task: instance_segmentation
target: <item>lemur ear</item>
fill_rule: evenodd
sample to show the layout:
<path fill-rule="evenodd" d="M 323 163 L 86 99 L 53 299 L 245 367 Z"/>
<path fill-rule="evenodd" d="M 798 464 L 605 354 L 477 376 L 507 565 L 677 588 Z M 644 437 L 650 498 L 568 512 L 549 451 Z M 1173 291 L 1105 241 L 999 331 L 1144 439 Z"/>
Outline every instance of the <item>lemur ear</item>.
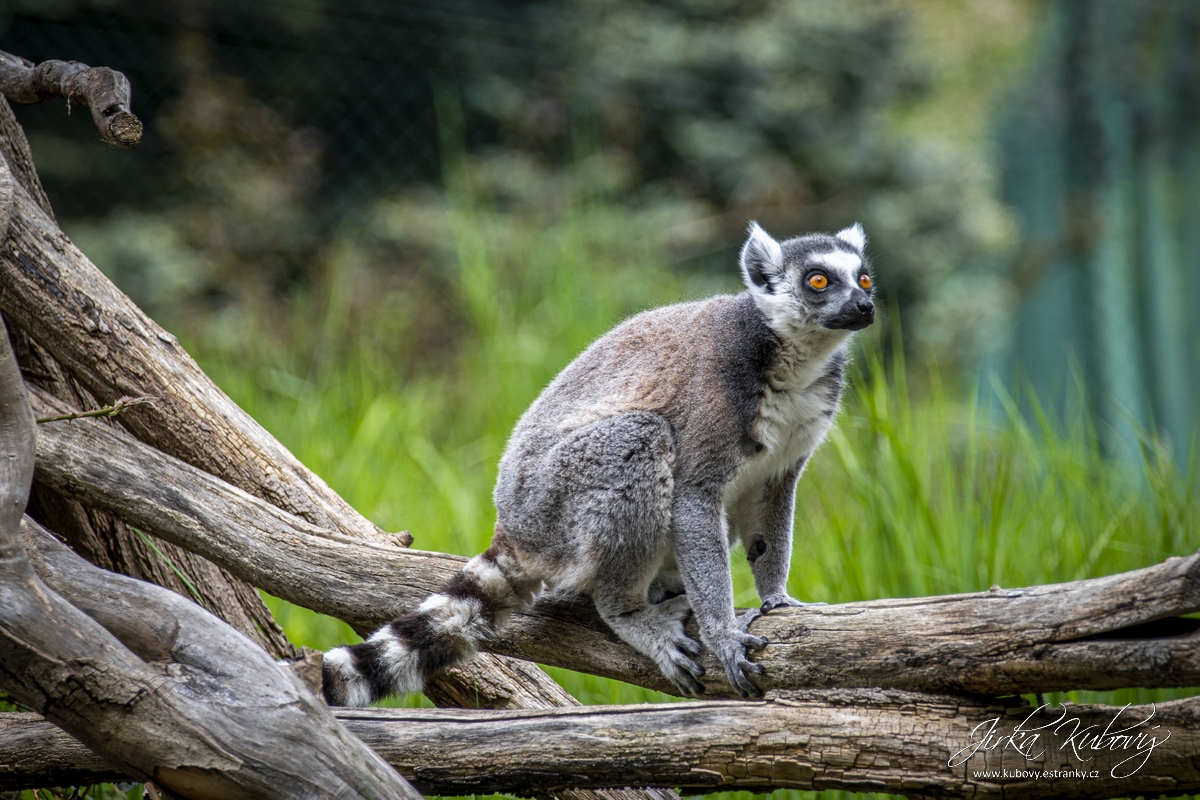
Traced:
<path fill-rule="evenodd" d="M 775 286 L 779 284 L 783 268 L 783 256 L 780 244 L 760 227 L 756 222 L 752 221 L 749 226 L 748 237 L 740 253 L 740 266 L 746 286 L 753 291 L 765 291 L 769 293 L 774 291 Z"/>
<path fill-rule="evenodd" d="M 849 245 L 859 252 L 860 256 L 864 251 L 866 240 L 865 233 L 861 225 L 857 223 L 840 231 L 836 235 L 837 238 Z"/>

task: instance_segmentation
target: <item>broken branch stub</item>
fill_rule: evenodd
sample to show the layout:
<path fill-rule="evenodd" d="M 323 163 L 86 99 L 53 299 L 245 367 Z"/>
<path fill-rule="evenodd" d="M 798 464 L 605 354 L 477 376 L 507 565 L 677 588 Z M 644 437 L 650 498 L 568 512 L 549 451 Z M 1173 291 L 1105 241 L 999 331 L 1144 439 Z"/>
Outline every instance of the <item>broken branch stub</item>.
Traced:
<path fill-rule="evenodd" d="M 40 103 L 55 97 L 65 98 L 69 104 L 89 107 L 98 130 L 106 142 L 123 147 L 135 146 L 140 140 L 143 130 L 142 122 L 130 111 L 131 86 L 125 75 L 106 67 L 92 67 L 76 62 L 52 60 L 36 65 L 24 58 L 0 51 L 0 94 L 13 101 L 25 104 Z"/>

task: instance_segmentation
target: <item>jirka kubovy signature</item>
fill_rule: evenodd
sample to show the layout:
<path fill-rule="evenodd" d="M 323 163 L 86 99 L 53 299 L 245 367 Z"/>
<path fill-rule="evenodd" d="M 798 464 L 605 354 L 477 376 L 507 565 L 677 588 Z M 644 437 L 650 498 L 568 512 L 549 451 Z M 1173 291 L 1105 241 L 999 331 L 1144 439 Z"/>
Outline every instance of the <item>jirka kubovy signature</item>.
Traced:
<path fill-rule="evenodd" d="M 1083 725 L 1079 716 L 1068 716 L 1069 708 L 1063 705 L 1061 716 L 1045 724 L 1035 725 L 1031 722 L 1049 704 L 1043 704 L 1034 710 L 1009 733 L 998 732 L 1000 716 L 979 723 L 972 731 L 972 742 L 949 758 L 948 766 L 954 767 L 963 764 L 977 752 L 1011 748 L 1017 751 L 1026 759 L 1040 759 L 1051 744 L 1057 742 L 1059 752 L 1069 750 L 1079 762 L 1091 761 L 1099 751 L 1134 751 L 1132 755 L 1115 764 L 1109 772 L 1113 778 L 1122 778 L 1132 776 L 1147 763 L 1153 750 L 1170 738 L 1172 732 L 1157 725 L 1139 730 L 1154 718 L 1157 709 L 1152 703 L 1147 717 L 1131 725 L 1117 729 L 1118 721 L 1131 704 L 1124 705 L 1101 731 L 1098 724 Z M 1165 736 L 1149 733 L 1160 730 L 1165 731 Z"/>

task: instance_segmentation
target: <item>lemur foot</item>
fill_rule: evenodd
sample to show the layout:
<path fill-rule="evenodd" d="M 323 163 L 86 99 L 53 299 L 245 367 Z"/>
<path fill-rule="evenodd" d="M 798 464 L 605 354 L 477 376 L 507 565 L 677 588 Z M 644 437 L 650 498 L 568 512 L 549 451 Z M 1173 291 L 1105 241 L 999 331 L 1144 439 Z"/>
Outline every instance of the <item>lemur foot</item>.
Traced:
<path fill-rule="evenodd" d="M 684 696 L 699 696 L 704 692 L 699 680 L 705 673 L 704 668 L 693 659 L 701 653 L 701 645 L 686 635 L 683 623 L 692 611 L 686 597 L 679 596 L 648 607 L 647 611 L 655 617 L 658 624 L 667 636 L 654 651 L 652 657 L 663 673 Z"/>
<path fill-rule="evenodd" d="M 747 649 L 761 649 L 769 643 L 766 638 L 748 633 L 749 625 L 763 614 L 759 609 L 750 609 L 737 618 L 735 628 L 727 631 L 716 641 L 709 641 L 708 643 L 725 670 L 730 683 L 742 698 L 760 698 L 763 692 L 751 682 L 748 675 L 761 675 L 765 673 L 765 668 L 747 659 Z"/>
<path fill-rule="evenodd" d="M 824 606 L 828 604 L 824 602 L 805 602 L 797 600 L 785 594 L 769 595 L 762 599 L 761 611 L 765 613 L 780 607 L 795 607 Z"/>

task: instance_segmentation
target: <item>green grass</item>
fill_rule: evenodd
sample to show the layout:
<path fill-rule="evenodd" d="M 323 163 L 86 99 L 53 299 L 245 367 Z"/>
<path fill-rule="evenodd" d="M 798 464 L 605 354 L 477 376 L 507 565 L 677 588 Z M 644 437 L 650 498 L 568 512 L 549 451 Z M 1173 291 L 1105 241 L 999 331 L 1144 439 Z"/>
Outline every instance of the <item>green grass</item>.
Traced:
<path fill-rule="evenodd" d="M 614 252 L 605 233 L 634 223 L 613 209 L 582 209 L 555 225 L 521 227 L 499 214 L 448 212 L 455 247 L 409 280 L 404 288 L 357 305 L 337 286 L 320 302 L 298 300 L 283 334 L 247 322 L 189 343 L 201 364 L 228 393 L 357 508 L 387 530 L 410 529 L 418 548 L 471 555 L 487 546 L 493 521 L 490 492 L 507 433 L 541 388 L 590 341 L 627 315 L 649 306 L 738 287 L 733 275 L 714 279 L 670 270 L 636 247 Z M 1074 580 L 1147 566 L 1200 548 L 1200 487 L 1195 469 L 1182 472 L 1148 439 L 1142 464 L 1117 463 L 1106 458 L 1078 402 L 1059 420 L 1038 399 L 1018 390 L 1015 401 L 997 381 L 951 382 L 930 365 L 911 370 L 899 354 L 885 364 L 880 344 L 888 332 L 884 323 L 859 339 L 850 390 L 838 425 L 800 482 L 790 592 L 799 598 L 831 602 L 973 591 Z M 345 625 L 271 598 L 271 606 L 293 641 L 322 649 L 355 638 Z M 551 669 L 555 678 L 585 704 L 656 702 L 672 698 L 600 678 Z M 1189 691 L 1130 691 L 1055 695 L 1050 700 L 1141 702 L 1184 696 Z M 419 316 L 431 306 L 444 312 L 433 328 L 453 344 L 428 353 L 428 331 L 399 315 Z M 733 573 L 738 604 L 757 602 L 746 561 L 738 552 Z"/>

